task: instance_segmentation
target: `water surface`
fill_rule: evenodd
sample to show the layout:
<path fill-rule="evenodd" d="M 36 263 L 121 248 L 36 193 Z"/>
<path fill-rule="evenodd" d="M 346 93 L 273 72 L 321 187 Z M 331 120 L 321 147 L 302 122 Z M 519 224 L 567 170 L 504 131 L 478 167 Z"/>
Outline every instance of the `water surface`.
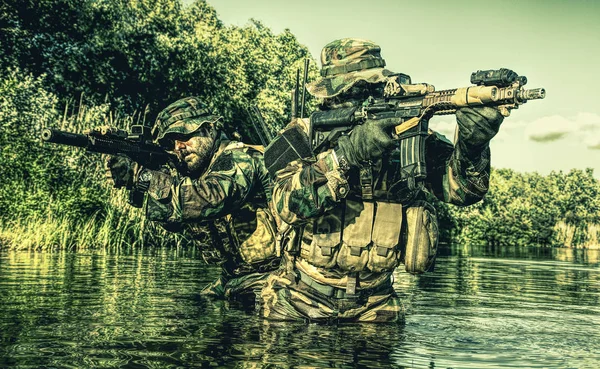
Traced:
<path fill-rule="evenodd" d="M 275 324 L 261 321 L 250 307 L 203 299 L 198 292 L 218 275 L 217 268 L 206 266 L 195 250 L 148 249 L 116 253 L 92 252 L 68 253 L 0 252 L 0 368 L 179 368 L 184 367 L 281 368 L 294 367 L 345 368 L 600 368 L 600 253 L 596 251 L 513 247 L 475 248 L 452 246 L 441 250 L 434 273 L 418 277 L 397 272 L 395 285 L 407 308 L 405 325 L 363 325 L 331 326 L 312 324 Z"/>

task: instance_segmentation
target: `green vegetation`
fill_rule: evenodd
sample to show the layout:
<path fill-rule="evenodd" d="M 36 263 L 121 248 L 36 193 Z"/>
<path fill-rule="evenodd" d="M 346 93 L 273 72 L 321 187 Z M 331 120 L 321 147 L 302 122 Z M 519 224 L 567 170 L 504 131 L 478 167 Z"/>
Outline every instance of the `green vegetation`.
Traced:
<path fill-rule="evenodd" d="M 243 27 L 224 26 L 211 6 L 200 0 L 187 7 L 174 0 L 47 0 L 32 2 L 10 0 L 1 4 L 0 48 L 0 245 L 26 249 L 35 248 L 127 247 L 149 245 L 182 245 L 186 240 L 145 221 L 141 210 L 128 207 L 125 193 L 111 188 L 105 181 L 100 155 L 89 155 L 77 149 L 41 144 L 39 138 L 41 128 L 51 126 L 77 132 L 96 125 L 107 124 L 127 128 L 131 123 L 151 122 L 162 107 L 183 96 L 199 95 L 247 140 L 256 141 L 247 116 L 247 108 L 255 103 L 263 113 L 268 127 L 274 133 L 289 120 L 289 91 L 293 88 L 297 69 L 310 54 L 287 29 L 279 35 L 255 20 Z M 597 247 L 600 235 L 599 184 L 590 170 L 553 173 L 548 176 L 518 173 L 503 169 L 493 171 L 490 193 L 482 203 L 463 209 L 439 204 L 443 239 L 469 243 L 524 245 L 563 245 L 571 247 Z M 311 80 L 318 75 L 314 61 L 309 74 Z"/>
<path fill-rule="evenodd" d="M 247 116 L 247 108 L 254 103 L 259 107 L 269 128 L 274 132 L 289 119 L 289 92 L 294 87 L 296 70 L 310 54 L 288 30 L 276 35 L 255 20 L 243 27 L 226 27 L 219 21 L 213 8 L 201 0 L 185 8 L 176 0 L 48 0 L 32 2 L 10 0 L 0 5 L 2 20 L 0 24 L 0 155 L 0 242 L 16 248 L 35 248 L 115 247 L 150 244 L 181 244 L 181 237 L 171 235 L 152 224 L 145 224 L 141 211 L 127 206 L 124 192 L 111 189 L 105 182 L 100 155 L 87 155 L 81 150 L 41 144 L 39 138 L 41 128 L 51 126 L 77 132 L 96 125 L 109 124 L 125 128 L 132 123 L 151 122 L 160 110 L 178 98 L 191 95 L 199 96 L 226 118 L 231 130 L 236 130 L 247 140 L 256 141 Z M 309 75 L 312 80 L 318 73 L 314 61 Z"/>
<path fill-rule="evenodd" d="M 600 182 L 594 178 L 592 170 L 572 170 L 568 173 L 553 172 L 546 176 L 535 173 L 519 173 L 509 169 L 499 169 L 492 172 L 489 191 L 483 201 L 467 208 L 446 207 L 454 223 L 450 232 L 453 239 L 462 242 L 480 244 L 559 246 L 594 248 L 600 246 Z"/>

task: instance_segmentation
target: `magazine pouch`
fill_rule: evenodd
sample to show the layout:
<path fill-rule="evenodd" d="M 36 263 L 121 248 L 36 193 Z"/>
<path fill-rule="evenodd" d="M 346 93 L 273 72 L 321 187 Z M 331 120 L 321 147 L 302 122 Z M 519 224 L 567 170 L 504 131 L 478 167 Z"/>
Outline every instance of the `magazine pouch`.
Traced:
<path fill-rule="evenodd" d="M 369 257 L 369 252 L 368 247 L 371 242 L 371 238 L 374 214 L 374 202 L 360 202 L 347 200 L 345 208 L 344 221 L 343 241 L 337 259 L 337 263 L 341 270 L 352 272 L 359 272 L 365 270 Z"/>
<path fill-rule="evenodd" d="M 423 201 L 418 201 L 405 209 L 406 225 L 406 242 L 404 263 L 406 271 L 412 274 L 420 274 L 429 270 L 433 263 L 437 254 L 438 234 L 438 225 L 435 210 L 431 204 Z"/>
<path fill-rule="evenodd" d="M 397 203 L 381 202 L 377 202 L 377 210 L 374 223 L 372 239 L 373 241 L 369 254 L 368 269 L 374 272 L 382 272 L 391 271 L 398 266 L 400 257 L 400 252 L 398 248 L 402 223 L 402 205 Z"/>

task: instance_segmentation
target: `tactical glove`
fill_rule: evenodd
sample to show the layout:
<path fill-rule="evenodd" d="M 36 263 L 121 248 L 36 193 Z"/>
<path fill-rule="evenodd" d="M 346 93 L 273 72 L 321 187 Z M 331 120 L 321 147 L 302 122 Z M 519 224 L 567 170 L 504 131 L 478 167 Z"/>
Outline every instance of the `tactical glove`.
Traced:
<path fill-rule="evenodd" d="M 106 157 L 104 162 L 105 172 L 105 176 L 108 180 L 112 180 L 114 188 L 120 188 L 124 187 L 127 189 L 132 189 L 134 182 L 134 177 L 135 169 L 137 164 L 127 157 L 110 155 Z"/>
<path fill-rule="evenodd" d="M 394 147 L 395 142 L 391 137 L 390 128 L 398 124 L 398 121 L 391 120 L 369 120 L 364 124 L 356 126 L 349 136 L 343 136 L 338 139 L 338 145 L 335 150 L 337 157 L 345 159 L 350 167 L 361 167 L 368 162 L 375 162 L 380 159 L 383 154 Z"/>
<path fill-rule="evenodd" d="M 504 118 L 502 114 L 497 109 L 490 107 L 467 107 L 457 110 L 456 115 L 458 126 L 458 143 L 465 149 L 468 155 L 476 155 L 480 154 L 482 150 L 486 148 L 488 143 L 497 133 Z"/>

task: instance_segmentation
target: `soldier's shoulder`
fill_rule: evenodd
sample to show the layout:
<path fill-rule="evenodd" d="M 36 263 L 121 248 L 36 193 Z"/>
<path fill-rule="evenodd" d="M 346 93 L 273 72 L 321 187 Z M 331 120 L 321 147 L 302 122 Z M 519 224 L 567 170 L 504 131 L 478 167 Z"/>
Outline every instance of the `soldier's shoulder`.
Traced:
<path fill-rule="evenodd" d="M 295 127 L 300 128 L 304 133 L 308 135 L 310 124 L 310 118 L 295 118 L 286 125 L 279 133 Z"/>
<path fill-rule="evenodd" d="M 210 171 L 228 171 L 233 170 L 236 166 L 241 167 L 253 167 L 252 163 L 256 160 L 257 157 L 262 157 L 262 153 L 258 150 L 263 146 L 258 147 L 241 142 L 235 141 L 231 141 L 221 150 L 216 155 L 210 167 Z"/>

